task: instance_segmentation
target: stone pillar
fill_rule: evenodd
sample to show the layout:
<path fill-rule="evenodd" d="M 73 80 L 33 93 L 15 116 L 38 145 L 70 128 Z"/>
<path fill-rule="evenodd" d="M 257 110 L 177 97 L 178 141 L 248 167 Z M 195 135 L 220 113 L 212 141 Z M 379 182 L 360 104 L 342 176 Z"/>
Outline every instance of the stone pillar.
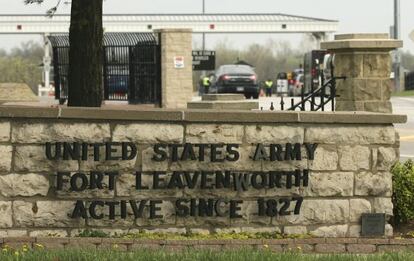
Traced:
<path fill-rule="evenodd" d="M 392 113 L 392 108 L 390 100 L 392 89 L 392 84 L 390 79 L 391 67 L 391 60 L 390 51 L 403 46 L 401 41 L 388 38 L 388 34 L 346 34 L 342 35 L 336 35 L 334 41 L 321 43 L 321 48 L 335 53 L 334 67 L 335 76 L 346 76 L 347 80 L 338 80 L 336 87 L 337 91 L 336 106 L 336 111 L 360 111 L 381 112 Z"/>
<path fill-rule="evenodd" d="M 173 109 L 180 108 L 186 108 L 187 102 L 191 101 L 193 95 L 192 68 L 192 31 L 188 29 L 161 29 L 154 32 L 160 33 L 161 53 L 161 72 L 162 76 L 161 83 L 162 108 L 169 108 Z"/>

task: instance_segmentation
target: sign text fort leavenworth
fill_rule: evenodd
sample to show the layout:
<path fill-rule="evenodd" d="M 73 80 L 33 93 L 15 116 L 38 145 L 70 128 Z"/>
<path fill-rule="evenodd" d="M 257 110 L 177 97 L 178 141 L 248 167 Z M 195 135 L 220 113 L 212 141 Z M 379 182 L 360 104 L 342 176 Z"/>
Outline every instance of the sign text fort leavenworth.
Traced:
<path fill-rule="evenodd" d="M 142 181 L 142 173 L 138 171 L 131 174 L 135 175 L 135 187 L 137 191 L 152 191 L 183 189 L 214 190 L 226 189 L 241 192 L 251 189 L 261 190 L 266 189 L 291 189 L 295 187 L 307 187 L 309 180 L 309 169 L 297 169 L 292 171 L 257 171 L 245 172 L 228 170 L 214 171 L 154 171 L 150 173 L 152 182 L 144 185 Z M 45 146 L 46 157 L 50 160 L 107 161 L 119 160 L 126 161 L 135 159 L 137 155 L 137 148 L 135 144 L 130 142 L 84 143 L 70 142 L 59 142 L 53 143 L 47 142 Z M 162 219 L 161 208 L 163 201 L 151 199 L 137 200 L 132 199 L 115 201 L 107 200 L 77 200 L 71 214 L 71 218 L 80 218 L 103 219 L 106 215 L 111 219 L 119 218 L 125 219 L 132 213 L 135 219 L 146 218 L 145 209 L 148 208 L 148 219 Z M 210 164 L 239 161 L 241 157 L 238 144 L 154 144 L 151 160 L 155 162 L 173 162 L 188 161 L 209 162 Z M 218 217 L 241 218 L 240 212 L 243 201 L 239 199 L 211 198 L 179 198 L 174 201 L 176 217 Z M 61 191 L 68 186 L 70 191 L 75 193 L 90 190 L 115 190 L 118 172 L 90 171 L 89 175 L 79 172 L 58 172 L 56 180 L 56 190 Z M 248 157 L 253 161 L 270 161 L 274 162 L 289 161 L 313 160 L 317 144 L 303 143 L 285 144 L 256 144 L 254 152 Z M 295 197 L 265 198 L 259 197 L 257 201 L 258 207 L 258 216 L 265 216 L 270 217 L 292 215 L 299 215 L 304 197 Z M 133 210 L 128 212 L 128 207 Z"/>

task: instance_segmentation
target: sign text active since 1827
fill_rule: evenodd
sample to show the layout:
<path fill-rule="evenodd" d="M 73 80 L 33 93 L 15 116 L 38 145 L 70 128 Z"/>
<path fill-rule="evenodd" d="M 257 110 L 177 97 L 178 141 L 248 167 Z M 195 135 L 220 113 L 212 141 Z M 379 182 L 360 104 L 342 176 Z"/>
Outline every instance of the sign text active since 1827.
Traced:
<path fill-rule="evenodd" d="M 204 170 L 200 165 L 200 170 L 194 171 L 181 170 L 177 171 L 158 171 L 146 172 L 136 171 L 130 174 L 134 176 L 136 191 L 151 192 L 155 195 L 162 190 L 176 190 L 185 189 L 201 191 L 218 190 L 233 191 L 237 193 L 242 193 L 249 190 L 272 190 L 308 187 L 310 174 L 308 169 L 299 169 L 288 171 L 277 170 L 265 171 L 236 171 L 231 169 L 218 171 Z M 138 154 L 138 149 L 134 143 L 126 142 L 88 143 L 66 142 L 45 143 L 46 158 L 50 160 L 57 161 L 61 160 L 96 161 L 123 161 L 134 160 Z M 88 200 L 78 199 L 71 214 L 71 218 L 83 218 L 102 219 L 107 216 L 110 220 L 118 218 L 125 219 L 131 215 L 136 219 L 141 218 L 156 219 L 163 218 L 161 209 L 163 201 L 159 199 L 127 200 Z M 240 144 L 187 144 L 155 144 L 152 148 L 152 155 L 151 160 L 156 163 L 166 162 L 170 163 L 192 161 L 211 164 L 227 162 L 236 162 L 242 159 Z M 210 198 L 180 198 L 173 200 L 176 217 L 218 217 L 241 218 L 240 210 L 244 200 L 212 197 Z M 76 172 L 58 172 L 56 180 L 56 190 L 71 193 L 83 192 L 90 190 L 115 190 L 118 175 L 117 171 L 94 171 L 88 173 Z M 253 162 L 264 161 L 276 162 L 289 161 L 313 160 L 317 144 L 303 143 L 287 144 L 256 144 L 248 158 Z M 299 215 L 304 197 L 291 196 L 293 197 L 267 198 L 259 196 L 256 200 L 257 206 L 257 215 L 270 217 L 292 215 Z M 147 177 L 144 185 L 143 176 Z"/>

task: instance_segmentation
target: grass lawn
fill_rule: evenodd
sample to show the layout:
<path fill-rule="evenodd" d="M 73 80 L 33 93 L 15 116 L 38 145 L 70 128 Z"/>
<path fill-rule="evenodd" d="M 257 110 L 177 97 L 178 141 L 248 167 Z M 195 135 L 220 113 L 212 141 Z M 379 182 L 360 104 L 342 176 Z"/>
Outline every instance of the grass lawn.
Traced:
<path fill-rule="evenodd" d="M 313 255 L 293 253 L 279 254 L 273 253 L 269 251 L 225 251 L 219 252 L 191 251 L 176 253 L 157 251 L 123 252 L 117 251 L 76 250 L 45 251 L 41 250 L 34 251 L 25 249 L 27 251 L 13 251 L 15 250 L 3 251 L 0 255 L 0 261 L 18 261 L 22 260 L 51 261 L 112 261 L 120 260 L 133 261 L 191 261 L 202 261 L 206 260 L 217 261 L 234 261 L 238 260 L 255 261 L 312 261 L 316 260 L 325 261 L 356 261 L 360 260 L 369 261 L 414 260 L 414 253 L 398 253 L 367 255 Z"/>
<path fill-rule="evenodd" d="M 397 97 L 401 97 L 414 96 L 414 90 L 407 90 L 409 91 L 396 92 L 392 93 L 392 96 Z"/>

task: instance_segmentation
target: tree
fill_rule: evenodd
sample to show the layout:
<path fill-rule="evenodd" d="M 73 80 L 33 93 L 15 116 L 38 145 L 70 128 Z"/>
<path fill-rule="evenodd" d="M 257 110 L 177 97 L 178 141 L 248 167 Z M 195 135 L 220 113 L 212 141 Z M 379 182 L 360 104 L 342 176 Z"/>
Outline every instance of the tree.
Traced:
<path fill-rule="evenodd" d="M 22 43 L 20 47 L 13 48 L 10 52 L 0 49 L 0 82 L 3 83 L 11 82 L 12 83 L 27 83 L 36 94 L 38 85 L 42 80 L 42 71 L 40 65 L 42 61 L 44 50 L 43 52 L 43 48 L 40 44 L 30 41 L 28 42 Z"/>
<path fill-rule="evenodd" d="M 103 0 L 72 0 L 70 28 L 69 35 L 69 41 L 70 45 L 69 52 L 69 62 L 68 81 L 69 85 L 68 98 L 68 106 L 100 107 L 102 102 L 103 93 L 102 88 L 103 48 L 103 33 L 102 16 Z M 61 0 L 58 0 L 57 5 L 47 11 L 47 15 L 52 16 L 56 12 Z M 45 0 L 25 0 L 26 4 L 37 3 L 41 3 Z"/>

